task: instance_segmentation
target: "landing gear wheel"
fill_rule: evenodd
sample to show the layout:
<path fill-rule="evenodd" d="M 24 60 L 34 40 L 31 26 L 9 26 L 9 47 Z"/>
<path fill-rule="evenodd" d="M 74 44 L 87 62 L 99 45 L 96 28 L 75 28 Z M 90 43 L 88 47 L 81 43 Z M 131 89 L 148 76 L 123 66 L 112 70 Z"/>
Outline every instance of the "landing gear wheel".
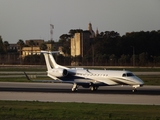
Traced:
<path fill-rule="evenodd" d="M 133 93 L 137 91 L 137 89 L 136 88 L 132 90 Z"/>
<path fill-rule="evenodd" d="M 96 86 L 92 86 L 90 87 L 91 91 L 95 91 L 99 88 Z"/>
<path fill-rule="evenodd" d="M 79 89 L 76 88 L 72 88 L 72 92 L 75 92 Z"/>

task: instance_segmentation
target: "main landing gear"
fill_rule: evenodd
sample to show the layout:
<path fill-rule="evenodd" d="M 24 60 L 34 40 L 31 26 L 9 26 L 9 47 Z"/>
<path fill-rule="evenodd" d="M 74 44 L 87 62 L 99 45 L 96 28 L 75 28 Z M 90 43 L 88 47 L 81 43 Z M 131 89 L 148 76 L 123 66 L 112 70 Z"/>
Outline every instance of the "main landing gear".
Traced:
<path fill-rule="evenodd" d="M 78 85 L 75 83 L 74 82 L 72 89 L 73 93 L 74 92 L 78 90 Z"/>
<path fill-rule="evenodd" d="M 133 93 L 137 91 L 137 89 L 135 87 L 132 91 Z"/>
<path fill-rule="evenodd" d="M 76 92 L 78 89 L 78 85 L 75 83 L 74 82 L 72 89 L 73 92 Z M 90 85 L 92 86 L 88 86 L 87 88 L 91 87 L 90 88 L 91 91 L 96 91 L 98 88 L 98 86 Z"/>
<path fill-rule="evenodd" d="M 96 86 L 91 86 L 90 89 L 91 91 L 95 91 L 99 88 Z"/>

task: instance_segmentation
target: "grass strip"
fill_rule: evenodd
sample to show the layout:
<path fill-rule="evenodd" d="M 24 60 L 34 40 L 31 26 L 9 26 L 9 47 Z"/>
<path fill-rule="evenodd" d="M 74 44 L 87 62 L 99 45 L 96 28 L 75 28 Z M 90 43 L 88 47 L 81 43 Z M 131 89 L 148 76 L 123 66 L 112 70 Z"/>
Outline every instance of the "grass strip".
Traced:
<path fill-rule="evenodd" d="M 121 120 L 141 120 L 139 119 L 148 120 L 160 120 L 160 106 L 152 105 L 126 105 L 106 104 L 99 104 L 79 103 L 68 103 L 48 102 L 40 102 L 36 101 L 32 102 L 22 101 L 0 101 L 0 119 L 7 120 L 33 120 L 37 119 L 40 120 L 54 120 L 52 119 L 61 120 L 107 120 L 105 119 L 110 120 L 116 119 Z"/>

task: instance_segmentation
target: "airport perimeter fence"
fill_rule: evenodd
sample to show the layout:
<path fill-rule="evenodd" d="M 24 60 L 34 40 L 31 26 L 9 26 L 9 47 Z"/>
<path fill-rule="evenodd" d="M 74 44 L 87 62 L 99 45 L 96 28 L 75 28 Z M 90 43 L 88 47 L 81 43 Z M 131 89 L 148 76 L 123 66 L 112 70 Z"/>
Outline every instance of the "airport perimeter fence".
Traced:
<path fill-rule="evenodd" d="M 126 66 L 143 67 L 160 67 L 160 62 L 158 58 L 158 60 L 154 60 L 151 62 L 146 59 L 144 61 L 140 61 L 136 60 L 133 62 L 131 59 L 130 62 L 122 61 L 121 61 L 118 59 L 108 59 L 110 60 L 104 59 L 100 59 L 98 60 L 94 59 L 94 61 L 90 60 L 78 60 L 76 61 L 68 57 L 57 57 L 56 60 L 58 64 L 66 66 Z M 33 56 L 29 56 L 23 59 L 18 56 L 20 55 L 14 54 L 6 54 L 4 55 L 0 55 L 0 65 L 45 65 L 45 61 L 43 56 L 39 56 L 37 55 Z"/>

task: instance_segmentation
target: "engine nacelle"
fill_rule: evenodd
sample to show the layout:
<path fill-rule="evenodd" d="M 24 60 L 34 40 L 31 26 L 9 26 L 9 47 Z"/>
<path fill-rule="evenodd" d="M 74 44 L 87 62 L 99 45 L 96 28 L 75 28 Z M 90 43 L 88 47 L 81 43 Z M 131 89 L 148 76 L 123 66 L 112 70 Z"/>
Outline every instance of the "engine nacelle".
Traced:
<path fill-rule="evenodd" d="M 68 75 L 68 73 L 67 69 L 57 68 L 53 69 L 50 73 L 49 71 L 49 74 L 54 76 L 57 77 L 64 77 Z"/>

